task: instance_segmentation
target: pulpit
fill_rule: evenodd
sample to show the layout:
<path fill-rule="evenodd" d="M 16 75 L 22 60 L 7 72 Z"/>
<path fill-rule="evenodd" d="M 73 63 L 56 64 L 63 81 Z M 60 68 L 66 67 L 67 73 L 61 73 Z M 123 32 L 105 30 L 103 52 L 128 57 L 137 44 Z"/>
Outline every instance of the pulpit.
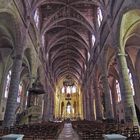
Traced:
<path fill-rule="evenodd" d="M 37 80 L 36 82 L 32 84 L 32 88 L 29 89 L 29 94 L 27 108 L 28 106 L 27 110 L 28 114 L 27 112 L 28 118 L 28 123 L 33 123 L 38 121 L 41 115 L 42 108 L 41 107 L 39 100 L 38 100 L 40 96 L 43 96 L 41 95 L 46 93 L 45 92 L 43 86 L 40 81 Z"/>

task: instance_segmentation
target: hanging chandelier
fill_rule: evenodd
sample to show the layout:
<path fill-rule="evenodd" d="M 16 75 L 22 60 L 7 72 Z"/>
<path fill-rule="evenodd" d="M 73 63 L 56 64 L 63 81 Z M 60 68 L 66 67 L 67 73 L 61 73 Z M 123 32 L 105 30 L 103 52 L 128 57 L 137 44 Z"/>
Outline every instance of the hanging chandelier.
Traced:
<path fill-rule="evenodd" d="M 68 74 L 63 82 L 63 85 L 64 87 L 69 86 L 74 86 L 74 82 L 72 78 L 71 78 Z"/>
<path fill-rule="evenodd" d="M 65 93 L 65 99 L 67 100 L 71 100 L 72 89 L 75 84 L 74 83 L 73 79 L 68 75 L 67 75 L 63 82 L 63 93 Z"/>

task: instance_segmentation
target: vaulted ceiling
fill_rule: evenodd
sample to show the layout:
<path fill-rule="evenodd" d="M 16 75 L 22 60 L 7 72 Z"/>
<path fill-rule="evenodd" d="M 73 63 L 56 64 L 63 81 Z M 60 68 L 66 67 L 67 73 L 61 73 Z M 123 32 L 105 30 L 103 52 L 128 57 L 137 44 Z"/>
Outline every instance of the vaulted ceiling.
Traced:
<path fill-rule="evenodd" d="M 50 75 L 53 77 L 54 81 L 58 81 L 59 79 L 64 78 L 69 75 L 72 78 L 76 81 L 79 82 L 81 81 L 85 74 L 88 61 L 88 52 L 89 54 L 92 46 L 91 41 L 91 39 L 93 34 L 95 34 L 96 27 L 97 23 L 97 7 L 99 6 L 99 2 L 96 0 L 36 0 L 35 4 L 34 2 L 34 7 L 36 8 L 38 7 L 41 14 L 40 18 L 41 24 L 41 34 L 44 35 L 45 41 L 45 49 L 44 49 L 46 65 L 48 71 L 50 71 Z"/>

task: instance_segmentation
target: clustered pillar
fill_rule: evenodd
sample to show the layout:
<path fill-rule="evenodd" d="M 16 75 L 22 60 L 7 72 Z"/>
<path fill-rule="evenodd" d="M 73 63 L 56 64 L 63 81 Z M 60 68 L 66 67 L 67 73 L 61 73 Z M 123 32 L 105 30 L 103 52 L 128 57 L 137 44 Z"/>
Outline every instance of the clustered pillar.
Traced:
<path fill-rule="evenodd" d="M 13 55 L 13 61 L 11 77 L 10 85 L 9 90 L 7 102 L 7 106 L 6 107 L 4 119 L 3 123 L 3 127 L 9 127 L 14 125 L 16 118 L 17 101 L 18 94 L 20 81 L 20 77 L 22 68 L 23 58 L 24 50 L 24 46 L 26 42 L 27 36 L 29 25 L 29 23 L 31 22 L 27 21 L 27 28 L 22 28 L 22 29 L 24 36 L 21 37 L 17 36 L 19 37 L 17 41 L 16 39 L 16 43 L 14 47 L 15 47 L 15 50 L 12 55 Z"/>
<path fill-rule="evenodd" d="M 90 99 L 89 103 L 90 101 L 90 107 L 89 105 L 90 109 L 90 120 L 95 120 L 94 107 L 94 98 L 93 85 L 93 84 L 91 80 L 90 87 L 90 92 L 89 95 Z"/>
<path fill-rule="evenodd" d="M 121 82 L 122 86 L 121 87 L 122 97 L 124 105 L 125 117 L 125 121 L 128 123 L 133 123 L 134 125 L 138 125 L 138 123 L 135 107 L 132 91 L 131 85 L 128 73 L 128 68 L 126 59 L 127 55 L 126 56 L 125 51 L 120 49 L 118 53 L 118 59 L 119 67 Z"/>
<path fill-rule="evenodd" d="M 96 76 L 94 76 L 93 81 L 94 79 L 93 84 L 93 86 L 95 95 L 95 99 L 96 111 L 96 119 L 98 120 L 102 120 L 103 116 L 102 111 L 102 107 L 100 93 L 98 87 L 99 86 L 97 80 Z"/>
<path fill-rule="evenodd" d="M 20 75 L 22 64 L 22 55 L 18 55 L 14 57 L 12 71 L 11 80 L 9 90 L 9 94 L 8 96 L 6 109 L 5 114 L 3 125 L 5 127 L 9 127 L 13 125 L 14 125 L 15 117 L 17 116 L 15 116 L 17 105 L 18 90 L 19 88 Z"/>
<path fill-rule="evenodd" d="M 48 86 L 47 89 L 47 94 L 45 96 L 44 104 L 43 117 L 43 121 L 53 120 L 54 114 L 54 98 L 52 90 L 50 86 Z"/>
<path fill-rule="evenodd" d="M 105 118 L 110 119 L 114 118 L 113 117 L 113 113 L 111 101 L 111 95 L 109 85 L 107 75 L 107 71 L 106 64 L 104 61 L 102 64 L 102 81 L 103 91 L 105 95 Z"/>

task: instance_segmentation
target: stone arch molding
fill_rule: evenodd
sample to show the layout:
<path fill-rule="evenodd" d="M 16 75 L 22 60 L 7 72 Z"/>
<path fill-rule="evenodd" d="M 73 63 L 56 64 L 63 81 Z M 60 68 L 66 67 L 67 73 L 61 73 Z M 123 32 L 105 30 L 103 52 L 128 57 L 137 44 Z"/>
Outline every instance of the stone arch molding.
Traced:
<path fill-rule="evenodd" d="M 22 47 L 23 49 L 23 44 L 22 46 L 24 38 L 23 33 L 25 30 L 23 29 L 23 25 L 21 24 L 19 16 L 17 15 L 13 12 L 12 13 L 7 10 L 3 9 L 1 9 L 0 12 L 0 34 L 1 32 L 3 36 L 4 35 L 10 43 L 9 43 L 13 48 L 17 48 L 13 50 L 17 51 L 15 52 L 16 54 L 18 50 L 19 51 Z"/>
<path fill-rule="evenodd" d="M 19 56 L 22 60 L 21 54 L 22 55 L 21 51 L 23 51 L 24 44 L 23 46 L 24 29 L 19 16 L 12 8 L 13 7 L 7 7 L 10 9 L 2 8 L 4 9 L 0 9 L 0 49 L 1 47 L 0 52 L 1 54 L 1 51 L 4 57 L 5 55 L 4 60 L 6 60 L 3 64 L 4 69 L 2 74 L 1 85 L 1 91 L 0 91 L 2 94 L 0 94 L 0 105 L 2 102 L 1 103 L 2 95 L 4 93 L 5 79 L 7 75 L 8 71 L 6 70 L 12 69 L 12 73 L 13 71 L 15 72 L 14 66 L 15 66 L 13 62 L 13 57 L 18 56 L 19 59 Z M 10 83 L 11 88 L 9 88 L 10 93 L 8 93 L 14 96 L 13 92 L 14 93 L 17 93 L 17 88 L 16 91 L 12 89 L 16 88 L 13 86 L 12 88 L 11 84 Z M 2 70 L 2 66 L 0 69 L 1 70 Z M 19 84 L 15 84 L 16 86 Z M 14 83 L 11 79 L 12 82 Z M 19 80 L 14 80 L 17 81 Z"/>
<path fill-rule="evenodd" d="M 129 11 L 128 11 L 125 13 L 123 15 L 120 28 L 120 50 L 124 51 L 125 49 L 126 51 L 126 47 L 135 47 L 140 48 L 139 45 L 140 47 L 140 41 L 139 43 L 140 37 L 140 10 L 138 9 L 134 9 Z M 136 69 L 136 61 L 138 61 L 132 58 L 131 57 L 130 51 L 129 53 L 130 56 L 134 69 Z M 136 55 L 138 55 L 137 49 L 136 51 Z M 136 41 L 138 42 L 135 42 Z"/>
<path fill-rule="evenodd" d="M 140 10 L 138 9 L 135 9 L 131 10 L 123 14 L 121 22 L 120 31 L 120 39 L 119 37 L 120 43 L 120 49 L 124 49 L 127 42 L 131 37 L 135 35 L 137 36 L 137 32 L 136 30 L 139 25 L 140 28 Z"/>
<path fill-rule="evenodd" d="M 0 54 L 2 52 L 4 57 L 1 59 L 5 59 L 3 60 L 3 65 L 4 68 L 9 70 L 10 68 L 11 70 L 12 64 L 12 55 L 15 55 L 12 53 L 16 53 L 17 52 L 15 51 L 19 49 L 14 49 L 16 47 L 22 47 L 22 45 L 17 45 L 17 43 L 21 43 L 21 33 L 23 33 L 19 30 L 21 29 L 18 16 L 16 14 L 10 12 L 6 9 L 0 9 L 0 48 L 3 48 L 0 50 Z M 5 70 L 4 69 L 4 73 L 1 73 L 1 75 L 6 76 L 7 71 Z M 4 61 L 4 60 L 8 60 L 6 61 Z M 1 68 L 2 70 L 2 65 Z"/>
<path fill-rule="evenodd" d="M 121 81 L 123 86 L 121 88 L 122 95 L 124 96 L 123 100 L 125 113 L 125 119 L 127 123 L 131 119 L 133 124 L 136 125 L 138 125 L 138 122 L 135 107 L 135 103 L 133 97 L 132 91 L 131 84 L 128 72 L 128 64 L 127 59 L 129 59 L 125 56 L 127 56 L 126 51 L 128 51 L 128 49 L 126 47 L 133 49 L 129 46 L 133 46 L 135 42 L 134 40 L 131 40 L 133 36 L 134 38 L 137 33 L 137 30 L 135 29 L 139 29 L 136 27 L 140 27 L 140 10 L 138 9 L 133 9 L 128 11 L 123 14 L 121 20 L 120 18 L 121 23 L 120 21 L 119 38 L 118 55 L 118 62 L 120 63 L 120 67 L 121 71 L 120 73 L 122 77 L 121 76 Z M 130 107 L 133 112 L 133 113 L 129 111 L 129 109 Z M 139 42 L 138 40 L 137 44 Z M 132 54 L 132 49 L 131 51 Z"/>

